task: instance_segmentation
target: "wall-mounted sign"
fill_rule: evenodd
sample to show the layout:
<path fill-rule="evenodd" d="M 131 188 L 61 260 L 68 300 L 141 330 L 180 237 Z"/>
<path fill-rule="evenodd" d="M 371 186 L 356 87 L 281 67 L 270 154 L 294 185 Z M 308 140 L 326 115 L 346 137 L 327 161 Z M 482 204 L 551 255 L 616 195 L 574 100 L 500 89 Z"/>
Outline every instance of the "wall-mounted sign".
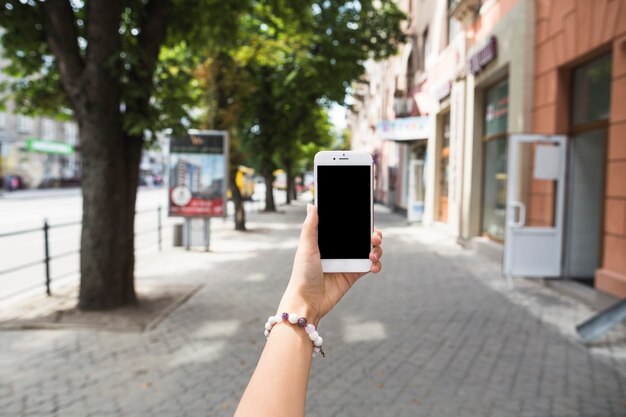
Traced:
<path fill-rule="evenodd" d="M 169 177 L 169 216 L 198 217 L 216 217 L 225 216 L 228 155 L 228 137 L 225 131 L 202 131 L 190 130 L 187 135 L 170 138 Z"/>
<path fill-rule="evenodd" d="M 488 64 L 494 61 L 497 57 L 497 40 L 495 36 L 490 36 L 485 45 L 476 52 L 469 57 L 468 64 L 469 70 L 472 75 L 475 75 L 482 71 Z"/>
<path fill-rule="evenodd" d="M 51 154 L 68 155 L 74 154 L 75 151 L 73 146 L 69 144 L 61 142 L 39 140 L 37 139 L 27 139 L 25 147 L 27 151 L 34 152 Z"/>
<path fill-rule="evenodd" d="M 382 121 L 377 124 L 377 135 L 380 139 L 387 140 L 408 140 L 427 139 L 429 135 L 430 120 L 430 116 L 420 116 L 416 117 L 399 118 L 394 120 L 388 120 Z"/>

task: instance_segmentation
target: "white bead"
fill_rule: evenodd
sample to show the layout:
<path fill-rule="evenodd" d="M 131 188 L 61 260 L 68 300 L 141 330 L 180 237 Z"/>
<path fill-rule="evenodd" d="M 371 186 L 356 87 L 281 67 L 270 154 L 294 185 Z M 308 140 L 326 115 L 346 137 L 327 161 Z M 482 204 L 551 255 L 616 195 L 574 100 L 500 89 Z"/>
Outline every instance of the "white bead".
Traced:
<path fill-rule="evenodd" d="M 288 319 L 291 324 L 296 324 L 298 320 L 298 316 L 294 313 L 290 313 L 292 314 L 289 314 L 289 319 Z"/>
<path fill-rule="evenodd" d="M 313 332 L 309 334 L 309 337 L 311 341 L 315 341 L 319 336 L 319 335 L 317 331 L 313 331 Z"/>
<path fill-rule="evenodd" d="M 264 332 L 265 337 L 268 337 L 269 336 L 269 332 L 270 331 L 266 330 Z"/>
<path fill-rule="evenodd" d="M 266 322 L 265 327 L 265 329 L 269 331 L 270 330 L 272 329 L 272 324 L 271 324 L 268 322 Z"/>
<path fill-rule="evenodd" d="M 283 321 L 282 316 L 281 314 L 277 314 L 275 317 L 276 319 L 276 323 L 281 323 Z"/>
<path fill-rule="evenodd" d="M 315 331 L 316 329 L 314 325 L 309 323 L 309 324 L 306 325 L 305 330 L 307 334 L 309 334 Z"/>
<path fill-rule="evenodd" d="M 323 342 L 323 338 L 320 336 L 319 336 L 315 339 L 314 343 L 315 347 L 316 345 L 317 347 L 322 346 Z"/>
<path fill-rule="evenodd" d="M 320 353 L 320 349 L 321 351 L 320 347 L 315 346 L 313 349 L 313 352 L 318 353 Z"/>
<path fill-rule="evenodd" d="M 273 324 L 277 323 L 276 317 L 275 316 L 271 316 L 268 318 L 268 322 L 271 324 Z"/>

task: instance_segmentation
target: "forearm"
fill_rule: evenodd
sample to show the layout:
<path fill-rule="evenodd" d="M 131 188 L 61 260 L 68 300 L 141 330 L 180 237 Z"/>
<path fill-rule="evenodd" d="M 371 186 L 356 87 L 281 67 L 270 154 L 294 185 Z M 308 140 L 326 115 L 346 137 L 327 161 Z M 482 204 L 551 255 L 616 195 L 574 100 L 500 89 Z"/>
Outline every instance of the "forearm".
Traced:
<path fill-rule="evenodd" d="M 288 323 L 278 323 L 274 326 L 252 377 L 235 413 L 235 417 L 283 417 L 295 417 L 304 415 L 307 384 L 311 365 L 313 348 L 311 341 L 304 329 Z"/>

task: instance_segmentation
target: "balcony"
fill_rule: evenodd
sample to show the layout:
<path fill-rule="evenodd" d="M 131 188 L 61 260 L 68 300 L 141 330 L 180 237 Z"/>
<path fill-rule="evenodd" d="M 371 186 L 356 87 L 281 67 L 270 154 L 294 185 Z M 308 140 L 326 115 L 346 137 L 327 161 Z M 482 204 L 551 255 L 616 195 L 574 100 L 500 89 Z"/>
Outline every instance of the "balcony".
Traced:
<path fill-rule="evenodd" d="M 399 118 L 400 117 L 406 117 L 411 116 L 415 108 L 415 103 L 413 98 L 397 97 L 394 100 L 394 106 L 395 116 Z"/>
<path fill-rule="evenodd" d="M 451 16 L 462 23 L 465 28 L 469 27 L 473 23 L 474 19 L 478 16 L 481 4 L 481 0 L 449 0 L 449 12 Z"/>

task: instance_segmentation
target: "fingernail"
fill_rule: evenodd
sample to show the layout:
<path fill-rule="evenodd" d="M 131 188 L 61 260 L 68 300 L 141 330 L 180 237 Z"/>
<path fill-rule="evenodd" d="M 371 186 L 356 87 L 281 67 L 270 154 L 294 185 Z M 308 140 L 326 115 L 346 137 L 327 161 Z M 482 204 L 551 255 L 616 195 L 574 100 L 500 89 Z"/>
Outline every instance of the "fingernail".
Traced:
<path fill-rule="evenodd" d="M 308 217 L 311 213 L 313 206 L 314 205 L 308 204 L 307 205 L 307 215 Z"/>

